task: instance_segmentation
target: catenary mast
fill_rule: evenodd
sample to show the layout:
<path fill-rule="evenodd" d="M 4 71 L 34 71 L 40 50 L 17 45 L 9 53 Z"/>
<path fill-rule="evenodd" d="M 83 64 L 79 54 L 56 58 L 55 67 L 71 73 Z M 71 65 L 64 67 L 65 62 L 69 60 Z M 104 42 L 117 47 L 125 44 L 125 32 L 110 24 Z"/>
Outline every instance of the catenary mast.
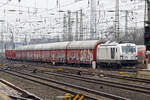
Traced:
<path fill-rule="evenodd" d="M 95 39 L 96 37 L 95 38 L 96 34 L 96 0 L 91 0 L 91 9 L 90 22 L 90 39 Z"/>

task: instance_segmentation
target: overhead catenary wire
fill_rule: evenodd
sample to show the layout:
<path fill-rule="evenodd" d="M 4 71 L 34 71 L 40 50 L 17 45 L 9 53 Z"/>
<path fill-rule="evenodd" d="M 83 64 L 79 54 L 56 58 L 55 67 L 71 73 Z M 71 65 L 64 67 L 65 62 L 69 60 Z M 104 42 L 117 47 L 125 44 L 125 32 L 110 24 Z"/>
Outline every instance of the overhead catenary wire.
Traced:
<path fill-rule="evenodd" d="M 30 16 L 20 19 L 22 20 L 18 23 L 13 23 L 16 24 L 18 25 L 16 26 L 20 26 L 22 24 L 28 24 L 30 20 L 34 20 L 38 19 L 36 20 L 40 19 L 42 20 L 47 19 L 49 18 L 48 14 L 52 11 L 53 11 L 57 8 L 56 7 L 52 8 L 44 9 L 46 8 L 35 7 L 31 7 L 31 8 L 31 10 L 35 9 L 36 8 L 38 9 L 37 14 L 37 16 Z M 109 23 L 113 23 L 113 19 L 111 20 L 112 19 L 108 19 L 110 18 L 105 16 L 107 15 L 108 16 L 107 10 L 106 12 L 105 13 L 106 15 L 102 17 L 100 18 L 102 19 L 98 19 L 102 22 L 97 24 L 99 24 L 99 26 L 105 24 L 106 27 L 111 27 L 112 24 Z M 61 8 L 63 8 L 64 5 L 64 8 L 70 6 L 75 5 L 73 4 L 77 4 L 78 3 L 70 2 L 68 3 L 69 0 L 66 1 L 68 2 L 62 2 L 66 4 L 61 4 Z M 105 5 L 101 3 L 103 3 L 104 2 L 100 2 L 103 0 L 99 0 L 99 4 L 102 4 L 101 6 L 100 5 L 100 9 L 108 10 L 107 9 L 109 8 L 102 6 Z M 29 8 L 30 8 L 30 7 L 28 7 L 24 9 L 23 8 L 27 6 L 22 6 L 22 5 L 20 6 L 24 12 L 24 13 L 28 13 L 28 9 Z M 84 12 L 86 11 L 87 13 L 85 13 L 88 19 L 89 16 L 88 13 L 88 9 L 86 7 L 85 10 L 82 11 Z M 32 21 L 34 22 L 31 22 L 31 24 L 35 24 L 35 26 L 36 26 L 36 22 Z M 59 13 L 55 11 L 54 13 L 55 13 L 54 17 L 55 16 Z M 126 7 L 127 4 L 126 4 L 121 7 L 121 8 Z M 133 3 L 136 4 L 142 4 L 139 2 L 135 3 L 137 2 Z M 138 9 L 136 8 L 131 8 L 133 9 L 131 10 L 135 10 L 137 9 L 138 12 Z M 88 20 L 87 18 L 84 22 L 88 22 Z M 110 9 L 114 9 L 114 7 L 110 7 L 109 9 L 112 8 Z M 37 27 L 33 27 L 33 29 L 37 29 L 35 28 Z M 10 5 L 7 6 L 11 7 L 11 3 Z M 54 22 L 55 23 L 58 23 L 56 22 L 55 21 L 54 19 Z M 31 14 L 33 13 L 35 12 L 31 12 Z M 56 27 L 58 27 L 57 24 L 56 25 Z M 66 12 L 65 10 L 64 14 Z M 60 22 L 59 26 L 61 24 Z M 107 28 L 104 29 L 107 30 Z M 128 9 L 130 8 L 125 8 Z M 46 16 L 45 18 L 43 17 Z M 103 22 L 101 21 L 104 20 Z M 102 29 L 97 29 L 100 30 Z M 130 16 L 132 16 L 131 14 Z M 134 14 L 133 16 L 135 16 Z M 40 24 L 39 22 L 38 24 Z"/>

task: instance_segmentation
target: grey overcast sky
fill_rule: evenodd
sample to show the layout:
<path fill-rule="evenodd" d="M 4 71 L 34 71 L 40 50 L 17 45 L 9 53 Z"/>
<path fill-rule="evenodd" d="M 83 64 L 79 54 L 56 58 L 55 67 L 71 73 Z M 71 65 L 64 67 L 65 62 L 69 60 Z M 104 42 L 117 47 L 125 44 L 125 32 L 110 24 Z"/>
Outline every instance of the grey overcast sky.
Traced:
<path fill-rule="evenodd" d="M 31 8 L 35 8 L 35 7 L 44 12 L 44 9 L 46 13 L 47 12 L 46 9 L 50 9 L 48 10 L 53 11 L 57 10 L 57 0 L 19 0 L 21 1 L 20 4 L 18 2 L 18 0 L 9 0 L 10 2 L 7 3 L 8 0 L 1 0 L 0 1 L 1 10 L 1 12 L 3 8 L 8 9 L 18 9 L 18 6 L 20 5 L 22 10 L 26 10 L 28 9 L 24 9 L 29 7 L 31 10 Z M 58 0 L 60 4 L 60 9 L 65 10 L 77 10 L 82 8 L 83 9 L 87 9 L 89 5 L 88 4 L 88 0 Z M 141 1 L 143 0 L 120 0 L 120 9 L 128 10 L 129 9 L 133 9 L 140 10 L 140 5 L 142 5 Z M 113 9 L 115 8 L 115 2 L 116 0 L 97 0 L 97 2 L 99 1 L 99 5 L 97 5 L 97 8 L 102 9 L 100 10 Z M 79 1 L 80 2 L 75 2 L 75 1 Z M 4 7 L 5 2 L 6 4 Z M 51 9 L 53 10 L 50 10 Z"/>
<path fill-rule="evenodd" d="M 1 13 L 0 18 L 3 19 L 5 17 L 7 17 L 7 20 L 11 20 L 15 21 L 18 16 L 20 16 L 25 19 L 29 19 L 29 17 L 27 13 L 36 12 L 35 10 L 37 10 L 34 8 L 38 8 L 37 13 L 38 15 L 42 16 L 46 15 L 46 17 L 48 13 L 56 13 L 57 9 L 58 11 L 57 0 L 20 0 L 20 3 L 18 3 L 18 0 L 0 0 L 0 9 Z M 60 9 L 65 11 L 70 10 L 75 11 L 81 9 L 90 9 L 90 5 L 88 5 L 88 0 L 58 0 L 60 5 Z M 141 1 L 143 0 L 120 0 L 120 9 L 125 10 L 132 10 L 137 13 L 140 12 L 139 17 L 142 17 L 143 15 L 144 2 Z M 97 2 L 96 7 L 97 5 L 97 9 L 102 10 L 114 10 L 115 8 L 115 2 L 116 0 L 96 0 Z M 22 15 L 19 15 L 18 12 L 11 12 L 7 10 L 12 10 L 10 9 L 19 10 L 19 9 L 24 12 L 23 13 Z M 4 11 L 5 8 L 5 14 L 3 13 Z M 79 1 L 80 2 L 75 2 L 75 1 Z M 98 1 L 99 1 L 99 5 L 98 6 Z M 19 7 L 20 5 L 20 9 Z"/>
<path fill-rule="evenodd" d="M 91 0 L 58 0 L 59 2 L 57 6 L 57 0 L 20 0 L 20 4 L 18 1 L 19 0 L 0 0 L 0 20 L 4 20 L 3 19 L 9 24 L 9 28 L 10 26 L 15 27 L 24 27 L 24 29 L 15 29 L 16 33 L 20 32 L 21 33 L 31 32 L 39 27 L 37 23 L 36 24 L 33 22 L 46 20 L 42 18 L 47 18 L 46 21 L 50 23 L 43 24 L 40 26 L 45 27 L 49 26 L 48 24 L 54 25 L 51 23 L 57 23 L 56 17 L 57 18 L 59 17 L 58 10 L 59 9 L 64 11 L 67 12 L 67 10 L 71 10 L 72 12 L 78 10 L 83 9 L 83 13 L 88 14 L 90 14 L 90 3 L 89 5 L 88 1 L 90 2 Z M 132 22 L 135 22 L 139 24 L 136 26 L 142 27 L 144 18 L 144 1 L 142 0 L 120 0 L 120 10 L 129 10 L 131 11 L 129 17 L 129 26 L 131 21 L 132 24 L 134 24 Z M 117 0 L 96 0 L 96 4 L 97 10 L 107 11 L 108 10 L 115 10 L 115 1 Z M 99 17 L 100 19 L 102 20 L 106 20 L 111 18 L 109 17 L 114 17 L 114 14 L 110 15 L 111 14 L 107 14 Z M 120 12 L 120 21 L 121 19 L 120 25 L 124 26 L 124 18 L 125 14 L 124 12 Z M 43 30 L 38 33 L 49 31 L 48 29 L 43 29 Z M 62 30 L 59 26 L 55 26 L 58 28 L 56 29 Z M 61 18 L 63 18 L 63 13 L 61 13 Z M 104 17 L 102 18 L 100 18 L 100 17 Z M 60 4 L 60 8 L 59 6 Z"/>

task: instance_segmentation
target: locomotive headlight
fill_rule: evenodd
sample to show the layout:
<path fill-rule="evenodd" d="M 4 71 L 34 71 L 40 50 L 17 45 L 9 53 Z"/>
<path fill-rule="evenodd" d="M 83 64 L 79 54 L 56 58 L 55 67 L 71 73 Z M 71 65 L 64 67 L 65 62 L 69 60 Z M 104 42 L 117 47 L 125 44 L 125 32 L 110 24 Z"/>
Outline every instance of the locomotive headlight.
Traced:
<path fill-rule="evenodd" d="M 123 60 L 123 56 L 121 55 L 120 54 L 120 59 Z"/>
<path fill-rule="evenodd" d="M 135 59 L 138 59 L 138 56 L 136 54 Z"/>

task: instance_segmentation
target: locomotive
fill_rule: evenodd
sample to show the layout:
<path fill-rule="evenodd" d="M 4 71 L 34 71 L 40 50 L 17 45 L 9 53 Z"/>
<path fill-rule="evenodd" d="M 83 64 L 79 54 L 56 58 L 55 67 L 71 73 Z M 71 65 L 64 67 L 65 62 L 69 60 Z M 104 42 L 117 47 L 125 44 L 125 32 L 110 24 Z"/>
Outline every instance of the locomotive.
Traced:
<path fill-rule="evenodd" d="M 94 62 L 95 62 L 97 66 L 102 65 L 116 65 L 129 64 L 133 65 L 136 64 L 137 58 L 137 52 L 136 45 L 132 43 L 114 43 L 116 44 L 109 43 L 105 43 L 101 41 L 97 40 L 88 40 L 84 41 L 78 41 L 64 42 L 48 43 L 42 44 L 28 45 L 19 47 L 15 49 L 10 50 L 6 50 L 5 53 L 6 58 L 12 60 L 34 61 L 45 62 L 55 64 L 76 64 L 80 65 L 81 64 L 90 65 Z"/>
<path fill-rule="evenodd" d="M 137 60 L 138 58 L 137 53 L 137 49 L 135 44 L 131 43 L 110 43 L 108 44 L 103 44 L 98 46 L 97 57 L 97 63 L 99 64 L 103 64 L 108 66 L 112 65 L 110 66 L 114 65 L 116 66 L 127 65 L 133 65 L 137 64 Z"/>

